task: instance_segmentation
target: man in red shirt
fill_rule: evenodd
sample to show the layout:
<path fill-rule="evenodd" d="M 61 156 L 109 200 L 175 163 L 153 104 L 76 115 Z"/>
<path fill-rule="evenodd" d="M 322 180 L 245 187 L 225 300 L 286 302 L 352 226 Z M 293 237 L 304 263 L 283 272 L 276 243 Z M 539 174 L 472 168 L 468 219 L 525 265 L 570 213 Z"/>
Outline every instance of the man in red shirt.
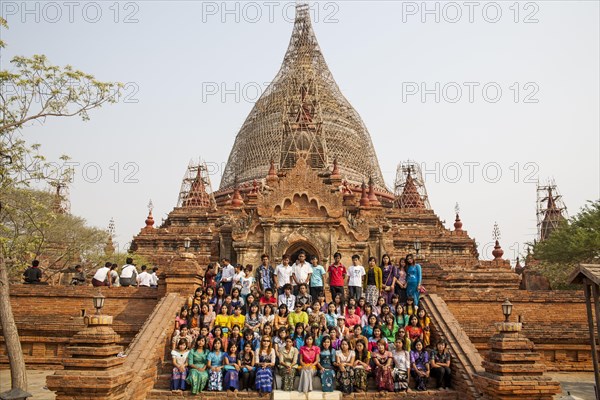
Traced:
<path fill-rule="evenodd" d="M 360 325 L 361 321 L 361 318 L 355 313 L 356 309 L 355 306 L 350 305 L 347 309 L 348 311 L 348 315 L 345 319 L 345 324 L 352 332 L 353 330 L 355 325 Z"/>
<path fill-rule="evenodd" d="M 334 255 L 334 263 L 329 266 L 327 271 L 330 278 L 330 282 L 329 282 L 332 299 L 335 299 L 336 294 L 340 293 L 343 302 L 344 298 L 344 292 L 345 278 L 347 274 L 347 270 L 341 262 L 342 255 L 338 251 Z"/>
<path fill-rule="evenodd" d="M 267 288 L 264 295 L 260 299 L 260 305 L 263 306 L 269 304 L 277 305 L 277 300 L 278 299 L 273 296 L 273 291 L 271 288 Z"/>

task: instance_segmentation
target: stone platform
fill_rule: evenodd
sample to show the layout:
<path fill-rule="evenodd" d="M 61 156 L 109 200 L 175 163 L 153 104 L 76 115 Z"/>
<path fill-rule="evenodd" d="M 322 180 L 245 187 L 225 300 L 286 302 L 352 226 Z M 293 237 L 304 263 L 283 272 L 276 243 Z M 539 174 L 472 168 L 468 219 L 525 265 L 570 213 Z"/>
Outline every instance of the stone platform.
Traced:
<path fill-rule="evenodd" d="M 320 391 L 313 391 L 305 394 L 297 391 L 292 391 L 288 392 L 279 390 L 275 390 L 271 395 L 262 397 L 256 392 L 247 392 L 243 391 L 233 392 L 203 392 L 195 396 L 188 391 L 181 393 L 173 393 L 168 390 L 154 389 L 150 393 L 146 400 L 167 400 L 187 398 L 206 399 L 221 399 L 225 397 L 232 399 L 257 400 L 348 400 L 352 399 L 363 400 L 382 399 L 380 400 L 408 399 L 431 400 L 459 400 L 460 396 L 458 392 L 450 390 L 440 391 L 432 390 L 421 392 L 412 391 L 408 393 L 377 392 L 355 393 L 348 395 L 344 395 L 338 391 L 327 393 Z"/>

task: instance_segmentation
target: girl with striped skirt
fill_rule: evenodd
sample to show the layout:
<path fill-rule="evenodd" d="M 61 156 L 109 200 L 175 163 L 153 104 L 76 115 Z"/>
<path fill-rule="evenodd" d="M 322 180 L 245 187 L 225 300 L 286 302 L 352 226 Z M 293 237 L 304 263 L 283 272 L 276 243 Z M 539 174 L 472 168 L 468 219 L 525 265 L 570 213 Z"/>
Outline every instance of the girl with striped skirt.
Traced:
<path fill-rule="evenodd" d="M 262 337 L 260 346 L 256 353 L 255 360 L 256 371 L 255 380 L 255 384 L 256 390 L 258 390 L 261 396 L 267 393 L 271 393 L 273 390 L 273 370 L 275 363 L 275 351 L 272 347 L 271 337 L 264 336 Z"/>

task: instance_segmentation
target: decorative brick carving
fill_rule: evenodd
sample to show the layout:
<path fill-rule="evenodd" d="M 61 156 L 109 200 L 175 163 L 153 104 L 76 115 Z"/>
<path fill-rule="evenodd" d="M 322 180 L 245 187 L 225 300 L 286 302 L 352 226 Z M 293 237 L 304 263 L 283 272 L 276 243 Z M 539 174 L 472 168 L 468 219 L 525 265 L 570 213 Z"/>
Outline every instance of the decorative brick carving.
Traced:
<path fill-rule="evenodd" d="M 498 333 L 490 338 L 489 343 L 490 349 L 483 362 L 484 372 L 475 376 L 475 382 L 483 394 L 485 399 L 505 399 L 550 400 L 556 394 L 561 392 L 559 383 L 551 380 L 551 378 L 544 376 L 545 367 L 540 361 L 541 355 L 534 351 L 533 343 L 520 333 L 522 328 L 522 323 L 503 322 L 494 324 Z"/>
<path fill-rule="evenodd" d="M 73 337 L 67 349 L 67 356 L 62 363 L 65 369 L 47 377 L 47 385 L 50 390 L 55 391 L 57 400 L 87 399 L 87 400 L 102 399 L 120 400 L 125 398 L 125 388 L 134 376 L 133 372 L 123 366 L 125 359 L 115 356 L 123 351 L 123 347 L 116 344 L 121 340 L 112 328 L 112 316 L 94 315 L 84 318 L 87 326 Z"/>

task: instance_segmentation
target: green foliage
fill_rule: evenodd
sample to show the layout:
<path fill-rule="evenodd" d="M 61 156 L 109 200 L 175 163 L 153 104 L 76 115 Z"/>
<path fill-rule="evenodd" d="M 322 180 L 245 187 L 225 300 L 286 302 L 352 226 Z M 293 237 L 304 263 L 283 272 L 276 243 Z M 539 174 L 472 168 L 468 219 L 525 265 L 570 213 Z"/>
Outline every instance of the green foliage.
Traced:
<path fill-rule="evenodd" d="M 550 263 L 552 262 L 541 261 L 539 263 L 527 266 L 528 269 L 539 272 L 549 280 L 552 289 L 559 290 L 575 290 L 582 288 L 578 285 L 571 285 L 567 284 L 567 278 L 575 268 L 577 264 L 569 263 Z"/>
<path fill-rule="evenodd" d="M 569 263 L 573 264 L 591 262 L 597 261 L 600 256 L 600 201 L 589 202 L 577 215 L 571 219 L 569 223 L 564 223 L 560 227 L 553 231 L 550 237 L 534 246 L 534 255 L 536 259 L 553 263 Z"/>
<path fill-rule="evenodd" d="M 566 284 L 566 279 L 578 263 L 598 263 L 600 258 L 600 200 L 598 201 L 590 202 L 574 217 L 568 222 L 564 223 L 551 233 L 550 237 L 543 241 L 535 244 L 533 248 L 533 257 L 541 262 L 532 268 L 538 270 L 548 277 L 553 287 L 557 289 L 574 288 Z"/>
<path fill-rule="evenodd" d="M 4 18 L 0 17 L 0 28 L 8 29 L 8 25 L 6 20 Z M 0 39 L 0 49 L 5 47 L 5 42 Z"/>
<path fill-rule="evenodd" d="M 91 268 L 103 254 L 103 248 L 107 238 L 107 233 L 99 229 L 87 226 L 84 219 L 67 214 L 55 212 L 56 206 L 56 196 L 50 193 L 38 190 L 26 189 L 6 190 L 3 200 L 3 209 L 0 215 L 0 244 L 6 260 L 6 264 L 10 277 L 17 278 L 23 270 L 35 257 L 42 261 L 47 277 L 77 263 L 86 264 Z"/>
<path fill-rule="evenodd" d="M 27 123 L 42 122 L 48 117 L 65 117 L 78 116 L 85 120 L 89 120 L 88 112 L 93 109 L 101 107 L 104 103 L 115 103 L 123 87 L 122 83 L 97 81 L 93 75 L 85 73 L 70 66 L 60 67 L 50 64 L 45 55 L 34 55 L 30 57 L 16 56 L 10 62 L 14 70 L 0 70 L 0 135 L 4 135 L 13 131 L 24 127 Z M 7 21 L 0 17 L 0 29 L 8 29 Z M 0 49 L 6 47 L 6 43 L 0 39 Z"/>

